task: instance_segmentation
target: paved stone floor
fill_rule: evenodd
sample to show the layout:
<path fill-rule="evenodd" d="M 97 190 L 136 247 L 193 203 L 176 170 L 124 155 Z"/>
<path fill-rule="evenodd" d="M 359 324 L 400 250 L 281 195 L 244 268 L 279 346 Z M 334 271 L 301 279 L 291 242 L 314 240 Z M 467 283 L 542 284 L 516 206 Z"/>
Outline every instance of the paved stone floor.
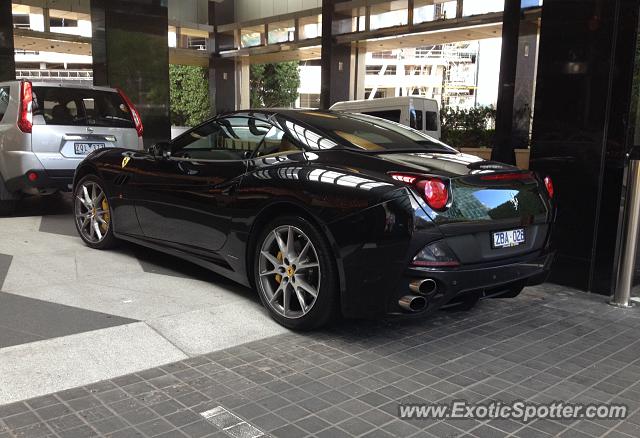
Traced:
<path fill-rule="evenodd" d="M 175 258 L 126 243 L 114 251 L 94 251 L 85 246 L 76 234 L 71 213 L 71 203 L 68 194 L 46 198 L 31 198 L 24 201 L 18 217 L 0 217 L 0 405 L 138 371 L 286 332 L 283 328 L 270 319 L 253 292 L 215 274 Z"/>
<path fill-rule="evenodd" d="M 292 333 L 272 324 L 249 291 L 176 260 L 128 246 L 116 252 L 90 252 L 75 239 L 63 214 L 0 219 L 0 306 L 7 306 L 0 314 L 0 364 L 0 437 L 259 437 L 458 437 L 640 437 L 640 309 L 622 310 L 606 305 L 604 298 L 549 285 L 527 289 L 518 299 L 486 300 L 469 312 L 441 312 L 431 318 L 405 321 L 343 321 L 328 329 L 309 333 Z M 510 420 L 400 420 L 398 404 L 454 401 L 478 402 L 526 400 L 536 402 L 624 403 L 631 410 L 626 420 L 566 421 L 537 420 L 526 423 Z"/>
<path fill-rule="evenodd" d="M 77 437 L 96 436 L 127 437 L 142 436 L 241 437 L 265 434 L 276 437 L 410 436 L 543 437 L 552 436 L 575 437 L 640 437 L 640 313 L 635 310 L 626 311 L 607 306 L 601 298 L 548 285 L 529 289 L 517 299 L 484 301 L 470 312 L 441 313 L 427 320 L 383 322 L 346 321 L 328 330 L 305 334 L 285 333 L 131 374 L 0 407 L 0 437 L 27 436 Z M 508 420 L 477 421 L 473 420 L 399 420 L 398 403 L 422 403 L 457 399 L 475 402 L 492 400 L 548 402 L 557 400 L 588 403 L 615 401 L 629 406 L 630 416 L 625 420 L 560 422 L 541 420 L 525 423 Z M 212 411 L 220 414 L 207 421 L 200 413 Z"/>

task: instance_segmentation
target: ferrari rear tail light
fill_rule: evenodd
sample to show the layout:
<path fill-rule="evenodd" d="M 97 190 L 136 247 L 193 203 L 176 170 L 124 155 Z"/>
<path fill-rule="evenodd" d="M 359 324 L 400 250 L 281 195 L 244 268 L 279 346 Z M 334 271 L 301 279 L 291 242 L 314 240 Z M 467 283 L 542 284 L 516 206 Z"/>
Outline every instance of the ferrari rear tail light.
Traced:
<path fill-rule="evenodd" d="M 119 94 L 129 109 L 131 113 L 134 122 L 138 137 L 142 137 L 144 130 L 140 115 L 134 105 L 128 97 L 124 92 L 124 91 L 118 88 L 117 90 Z"/>
<path fill-rule="evenodd" d="M 415 185 L 423 195 L 428 205 L 435 210 L 441 210 L 447 207 L 449 199 L 449 194 L 447 186 L 442 180 L 435 178 L 420 181 Z"/>
<path fill-rule="evenodd" d="M 33 115 L 32 111 L 33 103 L 33 95 L 31 82 L 24 81 L 20 83 L 20 105 L 17 125 L 20 130 L 25 133 L 31 133 L 33 125 Z"/>
<path fill-rule="evenodd" d="M 438 241 L 426 246 L 419 252 L 415 256 L 412 261 L 412 266 L 433 267 L 455 267 L 460 265 L 460 263 L 456 256 L 447 244 L 443 241 Z"/>
<path fill-rule="evenodd" d="M 554 188 L 552 180 L 550 176 L 546 176 L 544 179 L 544 181 L 545 187 L 549 196 L 549 198 L 553 199 L 554 195 Z"/>
<path fill-rule="evenodd" d="M 392 173 L 391 176 L 395 179 L 410 185 L 414 187 L 429 206 L 435 210 L 445 210 L 449 202 L 449 190 L 447 185 L 442 179 L 433 177 L 421 177 L 412 175 L 397 173 Z"/>

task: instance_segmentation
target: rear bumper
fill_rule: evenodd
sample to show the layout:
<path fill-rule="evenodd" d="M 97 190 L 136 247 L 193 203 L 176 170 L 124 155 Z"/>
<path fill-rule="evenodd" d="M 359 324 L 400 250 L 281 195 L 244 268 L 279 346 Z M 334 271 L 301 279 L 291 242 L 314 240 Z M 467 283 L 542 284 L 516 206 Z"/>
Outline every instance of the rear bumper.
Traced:
<path fill-rule="evenodd" d="M 72 169 L 52 170 L 33 169 L 35 170 L 29 170 L 22 175 L 9 179 L 5 184 L 8 190 L 12 192 L 23 192 L 31 194 L 44 193 L 51 190 L 64 191 L 70 191 L 72 186 L 75 170 Z M 28 176 L 33 173 L 38 177 L 34 181 L 30 180 Z"/>
<path fill-rule="evenodd" d="M 479 292 L 491 295 L 502 290 L 506 290 L 512 287 L 537 285 L 543 283 L 547 277 L 554 258 L 554 252 L 539 252 L 513 260 L 481 265 L 448 269 L 411 268 L 406 272 L 407 289 L 400 293 L 393 303 L 389 303 L 390 314 L 407 314 L 399 308 L 397 302 L 403 295 L 411 295 L 408 285 L 412 280 L 432 278 L 437 284 L 437 289 L 427 297 L 427 306 L 423 311 L 409 314 L 410 315 L 422 315 L 430 313 L 438 309 L 460 295 L 472 292 Z"/>

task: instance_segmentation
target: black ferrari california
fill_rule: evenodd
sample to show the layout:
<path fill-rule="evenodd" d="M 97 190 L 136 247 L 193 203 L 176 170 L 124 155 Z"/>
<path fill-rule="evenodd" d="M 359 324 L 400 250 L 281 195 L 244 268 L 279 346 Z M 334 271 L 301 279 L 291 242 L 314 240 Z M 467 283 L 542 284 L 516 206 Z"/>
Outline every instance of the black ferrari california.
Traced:
<path fill-rule="evenodd" d="M 384 315 L 425 315 L 447 305 L 469 307 L 482 297 L 517 296 L 525 286 L 541 283 L 546 278 L 553 256 L 549 243 L 554 213 L 552 180 L 510 166 L 463 154 L 428 136 L 399 124 L 365 115 L 305 110 L 260 110 L 231 113 L 214 118 L 168 142 L 157 144 L 147 152 L 119 149 L 104 149 L 93 152 L 79 165 L 74 178 L 74 210 L 76 227 L 85 244 L 97 249 L 106 249 L 123 239 L 186 259 L 255 289 L 274 319 L 286 327 L 303 330 L 321 326 L 337 313 L 349 317 L 374 317 Z"/>

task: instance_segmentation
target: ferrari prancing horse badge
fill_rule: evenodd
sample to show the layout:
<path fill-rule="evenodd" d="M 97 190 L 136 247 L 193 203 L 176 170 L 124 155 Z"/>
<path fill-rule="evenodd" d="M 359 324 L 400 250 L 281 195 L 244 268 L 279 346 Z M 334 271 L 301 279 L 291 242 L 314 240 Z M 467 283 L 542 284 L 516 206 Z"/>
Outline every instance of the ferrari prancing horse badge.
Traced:
<path fill-rule="evenodd" d="M 125 168 L 128 164 L 130 160 L 130 156 L 125 156 L 122 161 L 122 168 Z"/>

